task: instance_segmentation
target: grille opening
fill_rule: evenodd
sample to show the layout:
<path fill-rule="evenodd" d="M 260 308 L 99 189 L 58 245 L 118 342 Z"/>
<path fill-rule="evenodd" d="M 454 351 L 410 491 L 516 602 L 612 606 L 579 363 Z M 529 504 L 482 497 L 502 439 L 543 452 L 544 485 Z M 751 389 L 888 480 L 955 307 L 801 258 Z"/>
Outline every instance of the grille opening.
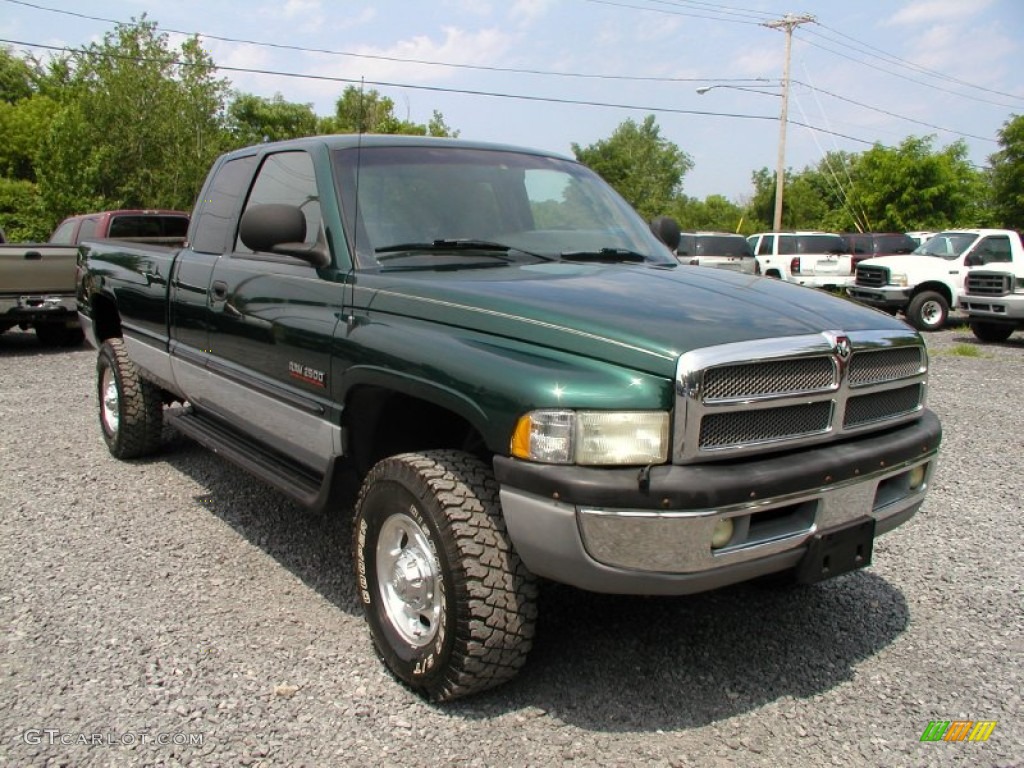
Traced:
<path fill-rule="evenodd" d="M 708 401 L 828 390 L 837 384 L 837 373 L 831 359 L 827 357 L 815 357 L 799 360 L 783 360 L 717 367 L 706 371 L 703 380 L 703 400 Z"/>
<path fill-rule="evenodd" d="M 874 501 L 872 508 L 873 512 L 877 512 L 892 504 L 902 501 L 925 490 L 927 483 L 915 488 L 911 488 L 911 477 L 915 470 L 913 468 L 907 471 L 881 481 L 876 490 Z"/>
<path fill-rule="evenodd" d="M 822 401 L 813 403 L 750 411 L 732 412 L 708 415 L 703 419 L 700 432 L 700 445 L 702 449 L 717 448 L 767 442 L 826 432 L 830 427 L 832 412 L 832 401 Z"/>
<path fill-rule="evenodd" d="M 848 375 L 851 386 L 861 386 L 909 378 L 919 373 L 923 364 L 921 347 L 902 347 L 899 348 L 856 353 L 851 360 Z"/>
<path fill-rule="evenodd" d="M 855 427 L 889 419 L 915 412 L 920 408 L 923 394 L 921 383 L 883 392 L 875 392 L 850 398 L 844 418 L 844 427 Z"/>

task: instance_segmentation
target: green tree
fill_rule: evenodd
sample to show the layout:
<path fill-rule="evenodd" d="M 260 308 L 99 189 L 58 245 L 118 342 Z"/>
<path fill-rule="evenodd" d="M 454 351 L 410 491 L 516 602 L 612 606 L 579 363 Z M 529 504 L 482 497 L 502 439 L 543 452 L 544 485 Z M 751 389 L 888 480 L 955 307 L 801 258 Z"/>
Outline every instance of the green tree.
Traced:
<path fill-rule="evenodd" d="M 33 80 L 35 76 L 33 69 L 25 60 L 13 55 L 8 46 L 0 46 L 0 102 L 13 103 L 31 96 L 35 91 Z"/>
<path fill-rule="evenodd" d="M 1024 231 L 1024 116 L 1017 115 L 1010 118 L 998 132 L 998 139 L 1001 149 L 989 157 L 991 172 L 992 206 L 996 222 L 1001 226 Z"/>
<path fill-rule="evenodd" d="M 10 242 L 40 242 L 46 240 L 51 230 L 40 210 L 40 202 L 35 184 L 25 180 L 0 178 L 0 229 L 3 229 Z"/>
<path fill-rule="evenodd" d="M 820 229 L 822 220 L 827 216 L 830 210 L 829 202 L 822 189 L 823 180 L 809 169 L 800 172 L 786 171 L 783 197 L 782 230 L 809 230 Z M 771 229 L 774 218 L 776 183 L 775 173 L 763 167 L 752 175 L 754 190 L 749 209 L 751 220 L 759 223 L 761 231 Z"/>
<path fill-rule="evenodd" d="M 744 209 L 721 195 L 711 195 L 703 200 L 684 196 L 679 197 L 669 212 L 678 222 L 683 230 L 692 230 L 738 232 L 743 230 L 746 217 Z"/>
<path fill-rule="evenodd" d="M 47 96 L 35 94 L 14 103 L 0 102 L 0 135 L 4 139 L 0 144 L 0 175 L 12 179 L 34 181 L 36 177 L 35 170 L 35 161 L 47 130 L 54 116 L 59 109 L 59 105 Z"/>
<path fill-rule="evenodd" d="M 441 136 L 458 136 L 458 131 L 453 132 L 447 125 L 441 113 L 435 110 L 430 121 L 426 125 L 398 118 L 394 113 L 394 103 L 392 99 L 382 95 L 374 89 L 367 90 L 348 85 L 336 103 L 335 114 L 320 121 L 319 133 L 354 133 L 399 134 Z"/>
<path fill-rule="evenodd" d="M 939 229 L 951 226 L 976 226 L 986 223 L 984 205 L 985 189 L 983 175 L 968 162 L 966 142 L 958 141 L 939 151 L 933 149 L 934 136 L 924 137 L 908 137 L 898 147 L 892 148 L 877 144 L 860 156 L 854 165 L 854 183 L 848 195 L 853 209 L 861 211 L 866 223 L 875 231 L 903 231 L 917 229 Z"/>
<path fill-rule="evenodd" d="M 693 167 L 693 160 L 676 145 L 661 136 L 653 115 L 648 115 L 641 125 L 628 118 L 610 136 L 584 148 L 573 142 L 572 149 L 577 160 L 590 167 L 610 184 L 645 218 L 652 218 L 671 210 L 681 192 L 684 175 Z"/>
<path fill-rule="evenodd" d="M 142 21 L 120 25 L 105 36 L 103 42 L 72 53 L 67 67 L 51 66 L 50 79 L 54 84 L 66 77 L 60 109 L 54 115 L 36 162 L 39 188 L 47 213 L 55 220 L 75 211 L 119 207 L 151 207 L 190 208 L 213 159 L 221 151 L 223 135 L 221 120 L 227 88 L 226 81 L 215 78 L 212 62 L 195 37 L 187 40 L 172 52 L 167 37 L 143 17 Z"/>
<path fill-rule="evenodd" d="M 227 109 L 227 128 L 232 144 L 240 147 L 267 141 L 277 141 L 317 134 L 318 120 L 312 105 L 287 102 L 279 92 L 269 99 L 249 94 L 240 93 L 235 95 Z"/>

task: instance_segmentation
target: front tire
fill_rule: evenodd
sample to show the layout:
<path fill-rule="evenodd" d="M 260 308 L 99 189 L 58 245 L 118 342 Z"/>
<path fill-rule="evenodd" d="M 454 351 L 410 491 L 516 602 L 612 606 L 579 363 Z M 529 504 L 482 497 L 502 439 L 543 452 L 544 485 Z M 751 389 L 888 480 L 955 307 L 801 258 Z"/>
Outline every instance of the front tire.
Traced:
<path fill-rule="evenodd" d="M 944 326 L 948 317 L 949 305 L 945 298 L 940 293 L 933 291 L 921 291 L 910 300 L 905 313 L 907 321 L 917 330 L 927 332 L 941 330 Z"/>
<path fill-rule="evenodd" d="M 122 338 L 110 338 L 100 346 L 97 363 L 97 388 L 101 430 L 110 453 L 118 459 L 132 459 L 157 452 L 161 444 L 163 421 L 163 401 L 158 387 L 140 376 L 138 369 L 129 357 Z"/>
<path fill-rule="evenodd" d="M 971 330 L 977 339 L 984 342 L 1004 342 L 1011 336 L 1015 329 L 1012 325 L 1001 323 L 981 321 L 972 321 L 970 324 Z"/>
<path fill-rule="evenodd" d="M 365 479 L 356 505 L 354 544 L 357 583 L 375 648 L 388 669 L 409 687 L 435 701 L 445 701 L 482 691 L 512 679 L 523 665 L 532 643 L 536 619 L 537 583 L 513 549 L 500 512 L 498 486 L 489 467 L 471 455 L 455 451 L 432 451 L 395 456 L 379 462 Z"/>

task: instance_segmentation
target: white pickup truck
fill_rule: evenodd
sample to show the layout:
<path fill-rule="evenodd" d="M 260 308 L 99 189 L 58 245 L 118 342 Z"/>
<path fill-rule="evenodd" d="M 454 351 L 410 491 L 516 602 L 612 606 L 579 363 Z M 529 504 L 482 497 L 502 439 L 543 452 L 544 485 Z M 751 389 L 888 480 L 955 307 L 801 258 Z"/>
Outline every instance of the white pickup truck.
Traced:
<path fill-rule="evenodd" d="M 895 314 L 902 311 L 907 322 L 922 331 L 939 330 L 944 326 L 951 308 L 956 308 L 964 287 L 964 280 L 971 268 L 996 263 L 1024 263 L 1024 247 L 1018 232 L 1002 229 L 963 229 L 944 231 L 936 234 L 911 254 L 882 257 L 864 260 L 857 265 L 855 284 L 847 288 L 848 295 L 857 301 Z"/>
<path fill-rule="evenodd" d="M 1005 265 L 1002 269 L 972 269 L 966 278 L 964 294 L 960 297 L 958 308 L 968 316 L 971 330 L 979 340 L 989 342 L 1003 342 L 1015 331 L 1024 329 L 1024 261 L 1014 259 L 1013 263 Z"/>

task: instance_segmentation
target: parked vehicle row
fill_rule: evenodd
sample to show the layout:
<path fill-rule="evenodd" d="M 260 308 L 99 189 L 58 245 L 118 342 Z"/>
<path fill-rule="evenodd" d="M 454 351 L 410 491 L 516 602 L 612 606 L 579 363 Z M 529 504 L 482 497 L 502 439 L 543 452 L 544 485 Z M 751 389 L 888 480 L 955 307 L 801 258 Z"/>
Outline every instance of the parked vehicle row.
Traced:
<path fill-rule="evenodd" d="M 847 289 L 849 296 L 857 301 L 894 314 L 902 312 L 909 323 L 919 330 L 928 331 L 942 329 L 951 309 L 956 307 L 964 290 L 964 280 L 971 268 L 996 263 L 1021 263 L 1024 259 L 1024 248 L 1019 234 L 1011 230 L 987 229 L 966 229 L 939 232 L 909 255 L 864 260 L 857 266 L 855 284 Z"/>
<path fill-rule="evenodd" d="M 167 244 L 183 244 L 190 218 L 186 212 L 159 210 L 115 210 L 70 217 L 59 224 L 47 243 L 0 244 L 0 334 L 16 326 L 26 331 L 31 327 L 42 344 L 69 346 L 80 344 L 83 338 L 78 318 L 75 296 L 75 272 L 78 244 L 84 240 L 105 238 Z"/>

